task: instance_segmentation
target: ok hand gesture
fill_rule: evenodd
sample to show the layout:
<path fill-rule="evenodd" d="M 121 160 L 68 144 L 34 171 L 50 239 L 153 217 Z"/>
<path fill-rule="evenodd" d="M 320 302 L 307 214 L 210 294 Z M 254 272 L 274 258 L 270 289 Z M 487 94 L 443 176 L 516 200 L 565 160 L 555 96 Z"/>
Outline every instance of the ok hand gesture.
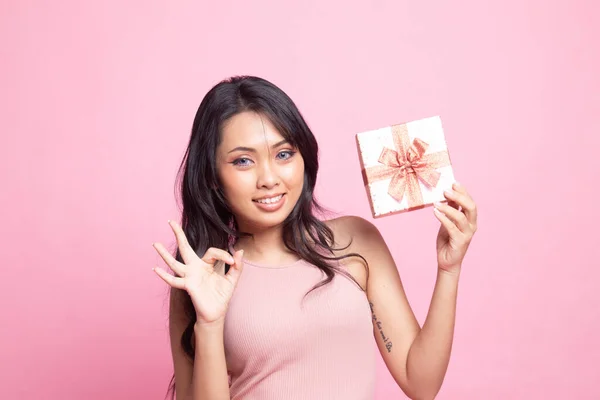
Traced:
<path fill-rule="evenodd" d="M 224 250 L 210 247 L 200 259 L 189 243 L 180 225 L 173 221 L 168 222 L 174 232 L 177 240 L 179 251 L 184 263 L 178 262 L 166 249 L 162 244 L 154 242 L 153 246 L 166 263 L 178 276 L 174 276 L 159 268 L 152 269 L 171 287 L 185 290 L 189 295 L 196 311 L 198 323 L 211 323 L 224 319 L 227 309 L 243 268 L 242 256 L 243 250 L 236 252 L 234 256 Z M 216 261 L 223 261 L 231 266 L 227 274 L 220 274 L 214 268 Z"/>

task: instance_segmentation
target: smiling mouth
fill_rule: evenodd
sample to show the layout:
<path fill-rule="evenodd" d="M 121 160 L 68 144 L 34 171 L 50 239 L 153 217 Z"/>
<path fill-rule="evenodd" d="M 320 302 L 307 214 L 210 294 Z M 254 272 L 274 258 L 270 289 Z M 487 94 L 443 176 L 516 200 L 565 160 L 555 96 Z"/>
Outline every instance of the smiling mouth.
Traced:
<path fill-rule="evenodd" d="M 266 198 L 252 201 L 262 204 L 269 204 L 276 203 L 280 200 L 281 200 L 284 195 L 285 194 L 283 194 L 270 198 Z"/>

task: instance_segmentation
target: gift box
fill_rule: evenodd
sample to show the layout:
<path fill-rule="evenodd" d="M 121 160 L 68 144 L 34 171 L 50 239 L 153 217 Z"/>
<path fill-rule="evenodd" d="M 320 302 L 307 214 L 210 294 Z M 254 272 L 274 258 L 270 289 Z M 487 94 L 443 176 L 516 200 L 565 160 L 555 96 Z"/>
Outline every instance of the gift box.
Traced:
<path fill-rule="evenodd" d="M 356 134 L 356 139 L 364 181 L 374 218 L 393 213 L 410 211 L 430 206 L 435 202 L 446 202 L 443 191 L 451 188 L 455 180 L 440 117 L 436 116 Z"/>

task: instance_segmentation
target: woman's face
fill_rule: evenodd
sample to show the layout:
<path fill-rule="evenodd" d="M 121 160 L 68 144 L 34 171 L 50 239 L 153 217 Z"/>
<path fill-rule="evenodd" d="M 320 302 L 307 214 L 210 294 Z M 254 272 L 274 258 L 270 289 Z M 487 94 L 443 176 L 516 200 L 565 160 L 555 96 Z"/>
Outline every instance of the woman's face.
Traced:
<path fill-rule="evenodd" d="M 298 200 L 302 191 L 304 180 L 304 161 L 299 151 L 287 142 L 267 118 L 255 112 L 247 111 L 235 115 L 224 124 L 222 131 L 222 139 L 217 151 L 217 170 L 223 192 L 241 230 L 248 231 L 276 226 L 282 223 L 291 212 Z"/>

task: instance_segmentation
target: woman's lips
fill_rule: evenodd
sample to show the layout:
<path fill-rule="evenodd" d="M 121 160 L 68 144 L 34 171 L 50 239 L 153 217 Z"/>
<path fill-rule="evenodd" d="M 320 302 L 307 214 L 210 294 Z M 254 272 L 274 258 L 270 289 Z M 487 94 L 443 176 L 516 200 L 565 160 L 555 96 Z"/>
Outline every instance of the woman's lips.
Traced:
<path fill-rule="evenodd" d="M 260 209 L 264 211 L 271 212 L 277 211 L 278 210 L 282 207 L 286 200 L 286 198 L 285 194 L 283 194 L 279 196 L 275 196 L 275 198 L 279 197 L 278 201 L 266 203 L 264 202 L 260 202 L 257 200 L 253 200 L 254 204 Z"/>

